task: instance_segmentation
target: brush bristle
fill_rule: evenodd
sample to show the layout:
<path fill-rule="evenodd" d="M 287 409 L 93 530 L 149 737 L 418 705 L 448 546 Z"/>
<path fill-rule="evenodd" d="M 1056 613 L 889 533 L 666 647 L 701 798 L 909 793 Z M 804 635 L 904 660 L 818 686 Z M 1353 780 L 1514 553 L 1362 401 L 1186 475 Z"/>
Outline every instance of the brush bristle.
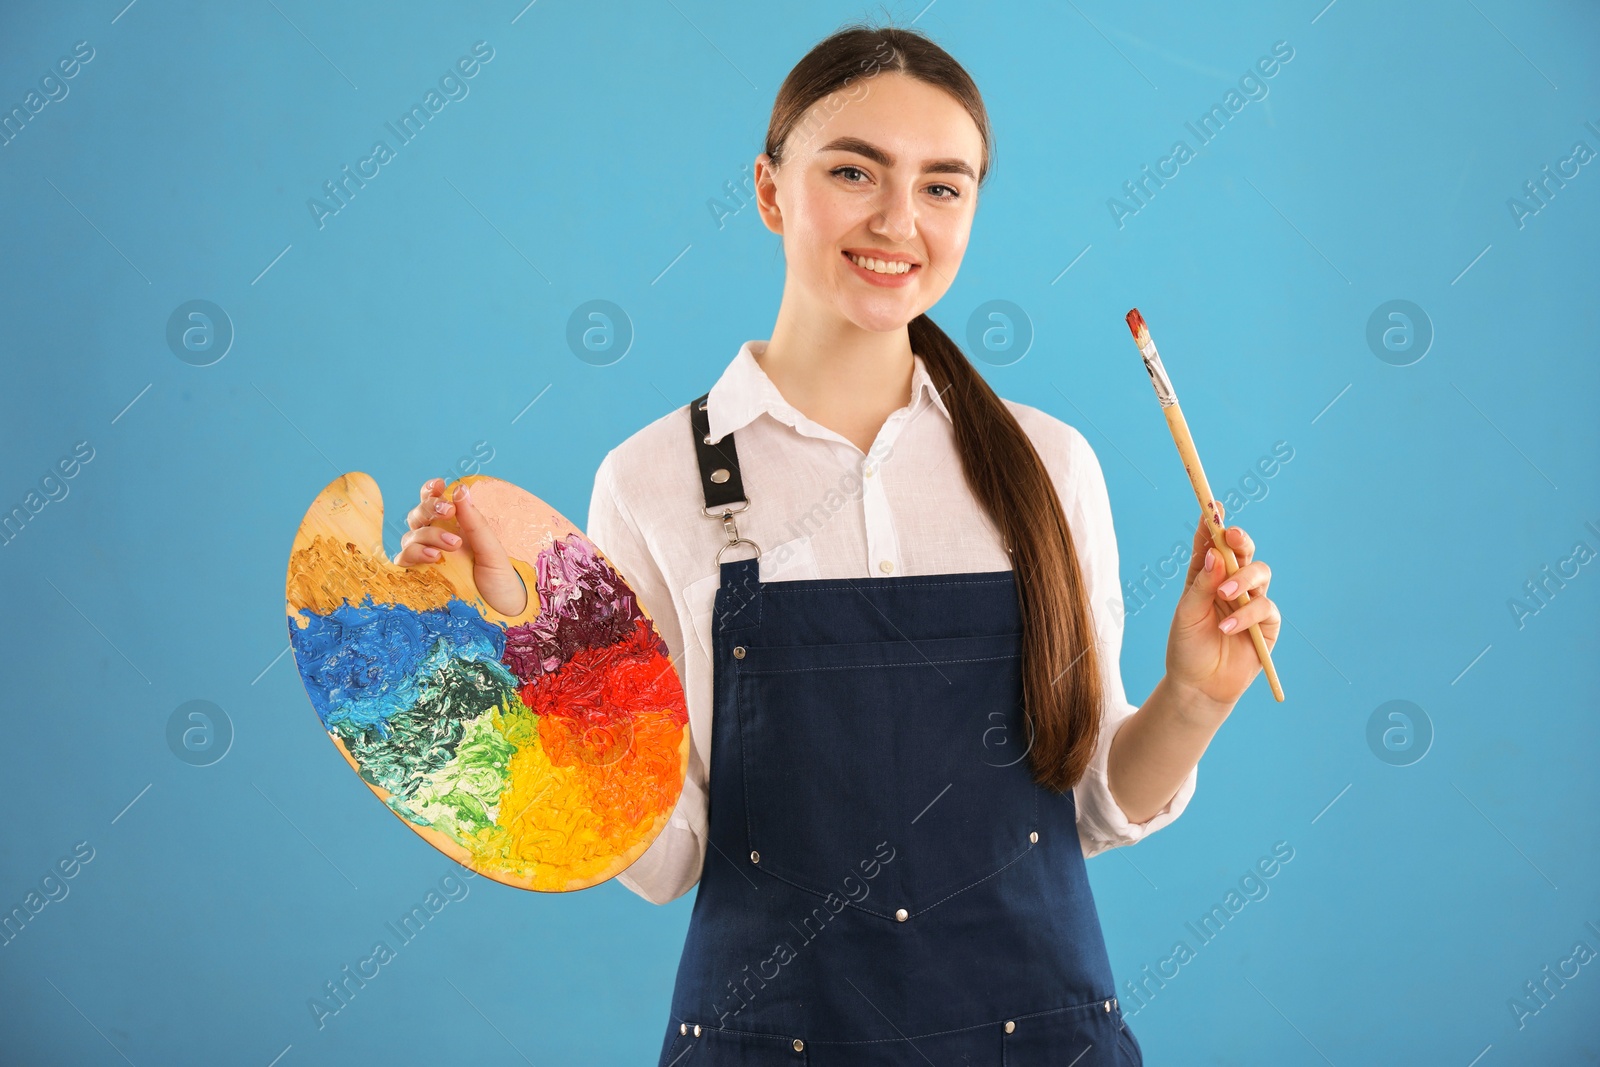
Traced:
<path fill-rule="evenodd" d="M 1126 321 L 1133 336 L 1137 339 L 1141 331 L 1146 329 L 1144 321 L 1139 311 L 1136 308 L 1129 311 L 1126 316 Z"/>

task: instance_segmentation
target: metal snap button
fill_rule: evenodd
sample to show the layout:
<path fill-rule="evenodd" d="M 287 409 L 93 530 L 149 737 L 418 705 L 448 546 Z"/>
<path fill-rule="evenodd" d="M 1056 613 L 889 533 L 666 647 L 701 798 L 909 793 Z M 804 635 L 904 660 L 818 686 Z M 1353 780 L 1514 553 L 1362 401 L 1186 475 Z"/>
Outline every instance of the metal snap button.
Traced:
<path fill-rule="evenodd" d="M 1112 998 L 1112 1003 L 1113 1007 L 1119 1007 L 1117 998 Z"/>
<path fill-rule="evenodd" d="M 700 1037 L 702 1033 L 702 1029 L 700 1024 L 696 1024 L 693 1029 L 694 1036 Z"/>
<path fill-rule="evenodd" d="M 733 654 L 736 659 L 741 659 L 745 658 L 746 650 L 744 646 L 736 646 L 733 650 Z"/>
<path fill-rule="evenodd" d="M 759 851 L 752 850 L 750 854 L 751 862 L 754 863 L 759 863 Z"/>
<path fill-rule="evenodd" d="M 1031 843 L 1037 843 L 1039 839 L 1039 835 L 1037 831 L 1035 831 L 1030 833 L 1029 838 Z"/>
<path fill-rule="evenodd" d="M 680 1023 L 680 1035 L 687 1035 L 688 1031 L 688 1027 L 687 1023 Z"/>
<path fill-rule="evenodd" d="M 895 917 L 897 921 L 904 922 L 909 918 L 909 914 L 907 910 L 902 907 L 895 912 Z"/>
<path fill-rule="evenodd" d="M 792 1045 L 793 1049 L 798 1052 L 804 1050 L 804 1042 L 800 1039 L 797 1038 L 793 1040 Z"/>
<path fill-rule="evenodd" d="M 1110 1000 L 1106 1000 L 1104 1003 L 1104 1009 L 1107 1014 L 1111 1011 L 1112 1004 Z"/>
<path fill-rule="evenodd" d="M 712 438 L 710 434 L 708 434 L 703 436 L 703 442 L 708 445 L 712 444 Z"/>
<path fill-rule="evenodd" d="M 712 482 L 720 484 L 728 481 L 730 476 L 729 470 L 723 468 L 719 468 L 711 472 L 710 479 Z"/>
<path fill-rule="evenodd" d="M 1016 1025 L 1014 1021 L 1007 1020 L 1004 1025 L 1004 1032 L 1008 1034 L 1015 1032 Z"/>

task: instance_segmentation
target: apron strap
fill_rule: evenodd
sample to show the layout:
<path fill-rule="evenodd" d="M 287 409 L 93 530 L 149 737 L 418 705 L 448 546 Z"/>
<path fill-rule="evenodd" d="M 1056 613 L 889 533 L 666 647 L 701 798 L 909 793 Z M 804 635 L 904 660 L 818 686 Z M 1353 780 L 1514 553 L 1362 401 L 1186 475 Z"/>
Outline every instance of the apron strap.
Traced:
<path fill-rule="evenodd" d="M 709 392 L 689 404 L 689 411 L 705 503 L 704 514 L 721 519 L 728 541 L 720 547 L 716 557 L 717 565 L 721 566 L 723 553 L 736 545 L 749 544 L 760 556 L 760 547 L 755 542 L 740 536 L 733 516 L 750 506 L 743 487 L 734 435 L 730 432 L 715 444 L 711 443 L 707 407 Z"/>
<path fill-rule="evenodd" d="M 708 393 L 690 403 L 689 408 L 705 503 L 705 512 L 709 515 L 731 511 L 736 512 L 745 509 L 728 507 L 734 503 L 748 504 L 744 491 L 734 435 L 727 434 L 716 444 L 710 443 L 709 417 L 707 411 Z"/>

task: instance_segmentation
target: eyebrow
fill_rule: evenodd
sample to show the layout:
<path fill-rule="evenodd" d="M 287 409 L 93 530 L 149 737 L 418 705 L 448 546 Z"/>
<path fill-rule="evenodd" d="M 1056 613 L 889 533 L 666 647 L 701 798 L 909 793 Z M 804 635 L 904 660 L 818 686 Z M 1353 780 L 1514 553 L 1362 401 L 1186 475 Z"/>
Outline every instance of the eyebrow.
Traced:
<path fill-rule="evenodd" d="M 859 138 L 846 136 L 834 139 L 821 147 L 818 151 L 845 151 L 861 155 L 885 167 L 894 167 L 895 157 L 878 147 Z M 927 160 L 923 166 L 923 173 L 942 173 L 963 174 L 976 181 L 978 176 L 967 162 L 958 158 Z"/>

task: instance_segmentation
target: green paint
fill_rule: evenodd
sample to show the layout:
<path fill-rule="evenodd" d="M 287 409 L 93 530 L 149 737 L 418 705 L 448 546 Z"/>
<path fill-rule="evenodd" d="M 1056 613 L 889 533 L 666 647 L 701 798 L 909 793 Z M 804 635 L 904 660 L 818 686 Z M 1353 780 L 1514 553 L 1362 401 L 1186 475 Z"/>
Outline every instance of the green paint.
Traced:
<path fill-rule="evenodd" d="M 516 748 L 495 727 L 496 709 L 492 708 L 465 725 L 463 736 L 455 751 L 455 758 L 431 775 L 400 811 L 414 822 L 435 827 L 465 845 L 469 845 L 471 837 L 494 826 L 500 796 L 509 784 L 508 763 Z M 519 702 L 513 693 L 500 709 L 508 713 L 510 701 Z"/>
<path fill-rule="evenodd" d="M 363 779 L 390 792 L 402 803 L 413 799 L 432 775 L 450 762 L 464 739 L 466 724 L 511 701 L 517 701 L 514 678 L 501 663 L 452 659 L 441 642 L 424 663 L 418 701 L 408 710 L 389 716 L 384 722 L 364 728 L 354 723 L 337 723 L 334 728 L 360 766 Z"/>

